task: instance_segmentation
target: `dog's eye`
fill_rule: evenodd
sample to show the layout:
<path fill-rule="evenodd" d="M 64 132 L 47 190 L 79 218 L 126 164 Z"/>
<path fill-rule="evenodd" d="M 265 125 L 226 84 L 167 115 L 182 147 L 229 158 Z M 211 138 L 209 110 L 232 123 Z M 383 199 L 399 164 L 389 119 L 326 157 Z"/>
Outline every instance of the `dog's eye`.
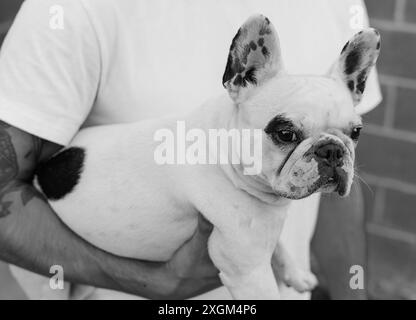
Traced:
<path fill-rule="evenodd" d="M 298 140 L 298 136 L 297 135 L 294 131 L 288 130 L 280 130 L 276 132 L 279 139 L 280 140 L 283 142 L 289 143 L 291 142 L 295 142 Z"/>
<path fill-rule="evenodd" d="M 362 128 L 363 127 L 359 126 L 354 128 L 353 129 L 350 136 L 352 140 L 357 141 L 360 135 L 360 133 Z"/>

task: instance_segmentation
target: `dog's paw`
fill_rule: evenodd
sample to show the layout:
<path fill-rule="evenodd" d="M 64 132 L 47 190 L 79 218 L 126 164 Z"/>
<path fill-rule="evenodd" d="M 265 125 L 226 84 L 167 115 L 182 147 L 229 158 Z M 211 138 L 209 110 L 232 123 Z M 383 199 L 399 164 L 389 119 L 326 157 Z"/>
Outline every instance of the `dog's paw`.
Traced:
<path fill-rule="evenodd" d="M 286 285 L 293 288 L 297 291 L 301 293 L 308 291 L 310 291 L 317 286 L 318 282 L 316 276 L 312 273 L 308 271 L 303 270 L 299 268 L 295 267 L 287 270 L 283 276 L 283 280 Z"/>

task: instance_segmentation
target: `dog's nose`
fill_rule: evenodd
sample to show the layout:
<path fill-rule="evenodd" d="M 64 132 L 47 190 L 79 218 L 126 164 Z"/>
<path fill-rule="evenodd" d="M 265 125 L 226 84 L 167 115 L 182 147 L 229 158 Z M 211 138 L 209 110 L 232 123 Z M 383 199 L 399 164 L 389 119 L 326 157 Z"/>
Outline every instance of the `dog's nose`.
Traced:
<path fill-rule="evenodd" d="M 326 164 L 333 167 L 338 167 L 343 165 L 343 161 L 344 152 L 343 148 L 339 145 L 334 143 L 328 143 L 318 147 L 315 151 L 315 155 Z"/>

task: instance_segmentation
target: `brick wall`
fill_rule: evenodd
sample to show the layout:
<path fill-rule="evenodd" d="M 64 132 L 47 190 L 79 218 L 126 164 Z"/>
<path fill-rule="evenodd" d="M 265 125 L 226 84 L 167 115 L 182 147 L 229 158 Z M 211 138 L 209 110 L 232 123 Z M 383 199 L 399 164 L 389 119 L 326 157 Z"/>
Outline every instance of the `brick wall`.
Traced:
<path fill-rule="evenodd" d="M 372 25 L 380 30 L 382 37 L 382 49 L 378 67 L 384 100 L 380 106 L 365 117 L 366 123 L 365 132 L 360 141 L 358 149 L 360 174 L 369 186 L 364 188 L 365 192 L 369 251 L 369 279 L 371 293 L 375 297 L 416 298 L 416 0 L 366 0 Z M 0 44 L 12 20 L 23 0 L 0 0 Z M 0 264 L 0 280 L 4 286 L 6 274 L 2 277 L 1 269 L 5 270 Z M 10 289 L 14 285 L 9 280 L 8 293 L 17 291 Z"/>
<path fill-rule="evenodd" d="M 379 30 L 382 36 L 382 47 L 378 67 L 384 100 L 380 107 L 365 116 L 365 133 L 360 141 L 358 150 L 360 174 L 369 186 L 365 188 L 368 239 L 369 244 L 370 289 L 374 297 L 409 298 L 416 298 L 416 0 L 365 0 L 370 17 L 371 25 Z"/>

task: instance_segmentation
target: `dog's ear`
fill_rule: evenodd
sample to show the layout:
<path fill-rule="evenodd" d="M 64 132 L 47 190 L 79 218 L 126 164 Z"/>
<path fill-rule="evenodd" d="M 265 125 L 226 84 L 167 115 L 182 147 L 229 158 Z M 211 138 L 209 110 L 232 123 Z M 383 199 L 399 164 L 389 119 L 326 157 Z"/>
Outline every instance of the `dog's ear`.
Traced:
<path fill-rule="evenodd" d="M 364 92 L 367 78 L 372 68 L 375 64 L 379 55 L 381 41 L 379 32 L 372 28 L 368 28 L 354 35 L 345 45 L 338 60 L 330 71 L 330 76 L 341 79 L 348 88 L 351 93 L 354 105 L 356 105 L 361 101 L 363 93 Z"/>
<path fill-rule="evenodd" d="M 273 26 L 267 17 L 260 15 L 256 15 L 251 17 L 240 27 L 231 44 L 226 67 L 223 77 L 223 85 L 228 91 L 232 99 L 238 103 L 243 101 L 248 98 L 249 94 L 255 87 L 259 86 L 267 80 L 273 77 L 279 72 L 283 71 L 279 40 L 278 36 Z"/>

